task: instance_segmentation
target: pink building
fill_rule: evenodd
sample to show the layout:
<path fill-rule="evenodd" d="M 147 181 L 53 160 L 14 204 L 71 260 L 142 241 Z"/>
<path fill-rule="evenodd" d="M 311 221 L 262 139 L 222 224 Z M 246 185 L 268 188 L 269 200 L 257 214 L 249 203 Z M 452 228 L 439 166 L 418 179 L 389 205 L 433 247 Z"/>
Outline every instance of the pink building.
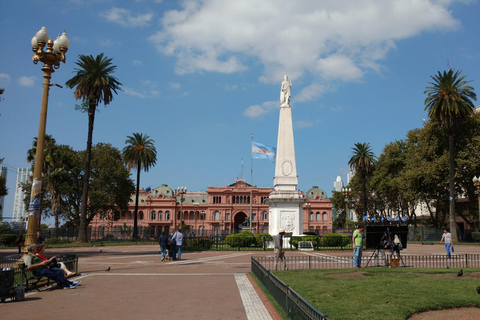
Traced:
<path fill-rule="evenodd" d="M 269 215 L 269 206 L 265 202 L 274 188 L 259 188 L 255 186 L 251 187 L 245 180 L 237 179 L 233 184 L 223 187 L 208 187 L 206 192 L 188 192 L 183 195 L 183 203 L 177 191 L 164 185 L 149 191 L 141 189 L 139 198 L 138 215 L 138 227 L 150 227 L 150 236 L 155 237 L 163 231 L 170 233 L 179 225 L 181 220 L 196 234 L 219 234 L 232 233 L 240 229 L 245 229 L 249 227 L 242 224 L 250 214 L 250 205 L 252 212 L 252 228 L 254 233 L 268 233 Z M 303 210 L 303 230 L 316 231 L 319 235 L 332 229 L 332 205 L 325 192 L 317 187 L 312 187 L 304 196 L 306 203 Z M 135 194 L 133 194 L 130 201 L 128 213 L 122 216 L 116 221 L 109 220 L 103 215 L 98 215 L 89 225 L 94 228 L 111 227 L 118 229 L 125 225 L 133 227 L 133 218 L 135 207 Z"/>

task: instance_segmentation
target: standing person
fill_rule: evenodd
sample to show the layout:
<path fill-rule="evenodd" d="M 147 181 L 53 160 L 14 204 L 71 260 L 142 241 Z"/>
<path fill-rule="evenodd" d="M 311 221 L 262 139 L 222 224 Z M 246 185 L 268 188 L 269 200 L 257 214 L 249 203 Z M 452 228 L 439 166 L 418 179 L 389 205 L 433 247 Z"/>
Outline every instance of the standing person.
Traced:
<path fill-rule="evenodd" d="M 161 261 L 164 261 L 165 259 L 166 254 L 166 250 L 168 239 L 169 238 L 165 235 L 165 231 L 164 230 L 159 238 L 160 252 L 162 257 Z"/>
<path fill-rule="evenodd" d="M 182 260 L 181 259 L 181 254 L 183 238 L 183 233 L 182 235 L 181 230 L 180 227 L 174 235 L 173 234 L 172 240 L 175 240 L 175 245 L 173 257 L 173 261 L 177 259 L 177 253 L 178 255 L 178 261 Z"/>
<path fill-rule="evenodd" d="M 448 229 L 444 229 L 444 234 L 443 234 L 441 239 L 440 242 L 441 243 L 444 241 L 447 254 L 447 258 L 451 258 L 450 248 L 452 247 L 452 237 Z"/>
<path fill-rule="evenodd" d="M 281 228 L 278 235 L 274 236 L 274 258 L 275 268 L 273 269 L 277 270 L 277 268 L 279 260 L 283 260 L 283 270 L 287 270 L 286 264 L 285 253 L 283 250 L 283 238 L 285 234 L 285 229 Z"/>
<path fill-rule="evenodd" d="M 16 246 L 17 244 L 18 249 L 18 253 L 21 253 L 21 246 L 22 248 L 24 244 L 24 240 L 23 235 L 19 235 L 17 239 Z"/>
<path fill-rule="evenodd" d="M 35 243 L 40 244 L 44 244 L 44 239 L 45 238 L 41 237 L 41 232 L 39 231 L 37 231 L 37 242 Z"/>
<path fill-rule="evenodd" d="M 354 255 L 354 269 L 363 268 L 361 265 L 362 259 L 363 239 L 363 233 L 364 227 L 362 226 L 358 226 L 356 230 L 354 232 L 352 238 L 353 247 Z"/>

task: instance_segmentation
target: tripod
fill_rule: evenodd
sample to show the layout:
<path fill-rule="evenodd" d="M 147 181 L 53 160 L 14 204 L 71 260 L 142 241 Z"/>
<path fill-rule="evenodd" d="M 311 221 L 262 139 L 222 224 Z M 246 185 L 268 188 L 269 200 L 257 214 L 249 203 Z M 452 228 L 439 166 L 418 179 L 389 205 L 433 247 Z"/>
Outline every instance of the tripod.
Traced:
<path fill-rule="evenodd" d="M 388 260 L 385 254 L 385 249 L 390 249 L 392 253 L 396 253 L 403 266 L 406 267 L 406 266 L 400 254 L 400 250 L 401 244 L 395 244 L 391 239 L 391 235 L 388 226 L 382 237 L 378 243 L 368 262 L 366 266 L 367 268 L 371 260 L 375 257 L 375 266 L 379 266 L 378 261 L 378 257 L 380 253 L 381 258 L 384 262 L 386 267 L 391 267 L 388 262 Z"/>

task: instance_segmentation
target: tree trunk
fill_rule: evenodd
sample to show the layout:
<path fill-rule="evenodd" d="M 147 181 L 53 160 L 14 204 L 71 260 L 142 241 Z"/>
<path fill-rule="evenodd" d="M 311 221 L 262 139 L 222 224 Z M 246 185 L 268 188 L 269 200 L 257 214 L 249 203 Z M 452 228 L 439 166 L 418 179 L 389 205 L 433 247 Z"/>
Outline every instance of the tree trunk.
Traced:
<path fill-rule="evenodd" d="M 96 106 L 90 104 L 88 112 L 88 133 L 86 153 L 84 173 L 83 182 L 83 189 L 81 201 L 80 223 L 78 237 L 79 242 L 87 242 L 87 229 L 88 225 L 87 220 L 88 195 L 90 174 L 91 158 L 92 140 L 94 124 L 94 120 L 95 116 Z"/>
<path fill-rule="evenodd" d="M 135 204 L 134 219 L 134 225 L 133 236 L 133 240 L 138 240 L 137 220 L 138 207 L 139 195 L 140 177 L 141 163 L 139 160 L 137 167 L 137 177 L 136 196 Z"/>
<path fill-rule="evenodd" d="M 367 210 L 367 199 L 366 182 L 366 175 L 362 170 L 362 185 L 363 203 L 363 216 L 368 215 Z"/>
<path fill-rule="evenodd" d="M 454 182 L 455 175 L 454 152 L 454 141 L 453 132 L 450 132 L 449 135 L 449 194 L 450 192 L 449 199 L 449 218 L 450 232 L 452 236 L 452 241 L 458 241 L 456 226 L 455 217 L 455 180 Z"/>

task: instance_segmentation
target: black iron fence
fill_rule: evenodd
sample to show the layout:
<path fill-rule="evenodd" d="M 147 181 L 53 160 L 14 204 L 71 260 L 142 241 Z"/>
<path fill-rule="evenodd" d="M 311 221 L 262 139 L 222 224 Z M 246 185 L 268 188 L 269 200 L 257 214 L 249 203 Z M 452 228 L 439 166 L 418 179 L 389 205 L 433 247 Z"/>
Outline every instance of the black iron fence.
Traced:
<path fill-rule="evenodd" d="M 372 256 L 362 256 L 362 266 L 367 267 L 400 267 L 423 268 L 480 268 L 480 254 L 470 254 L 452 255 L 450 259 L 445 255 L 410 255 L 390 256 L 390 254 L 377 256 L 372 253 Z M 353 268 L 353 257 L 346 257 L 331 255 L 313 255 L 290 256 L 286 255 L 286 262 L 288 270 L 321 269 L 349 269 Z M 254 259 L 268 270 L 275 270 L 274 256 L 259 256 Z"/>
<path fill-rule="evenodd" d="M 251 257 L 251 270 L 267 290 L 270 294 L 286 313 L 289 319 L 314 319 L 325 320 L 329 319 L 327 315 L 323 314 L 315 308 L 298 294 L 269 271 L 258 260 L 257 262 L 258 257 Z"/>

